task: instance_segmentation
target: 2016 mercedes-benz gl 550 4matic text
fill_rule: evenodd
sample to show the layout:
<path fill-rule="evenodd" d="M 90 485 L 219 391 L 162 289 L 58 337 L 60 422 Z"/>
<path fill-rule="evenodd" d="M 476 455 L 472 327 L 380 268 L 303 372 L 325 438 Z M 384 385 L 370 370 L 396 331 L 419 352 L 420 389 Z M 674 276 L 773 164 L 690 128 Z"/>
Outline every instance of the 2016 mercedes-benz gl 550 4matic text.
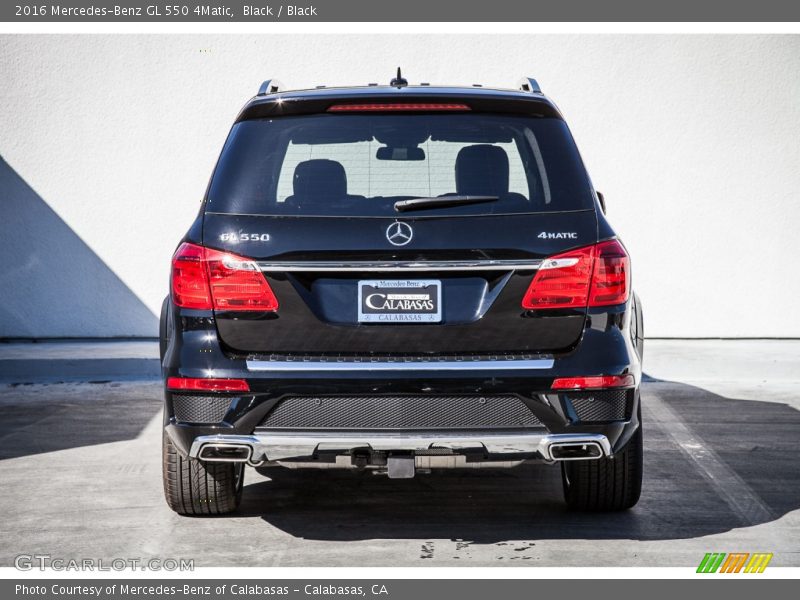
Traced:
<path fill-rule="evenodd" d="M 410 85 L 398 75 L 391 85 L 287 91 L 271 80 L 241 110 L 224 146 L 199 214 L 172 258 L 171 290 L 161 315 L 161 346 L 165 393 L 163 452 L 164 489 L 169 507 L 182 514 L 217 514 L 234 510 L 240 502 L 245 466 L 367 469 L 400 479 L 439 468 L 512 467 L 529 460 L 560 464 L 566 503 L 577 510 L 621 510 L 637 503 L 642 480 L 642 441 L 639 402 L 643 342 L 641 308 L 631 289 L 630 257 L 604 216 L 603 196 L 595 192 L 561 113 L 530 78 L 518 90 Z"/>

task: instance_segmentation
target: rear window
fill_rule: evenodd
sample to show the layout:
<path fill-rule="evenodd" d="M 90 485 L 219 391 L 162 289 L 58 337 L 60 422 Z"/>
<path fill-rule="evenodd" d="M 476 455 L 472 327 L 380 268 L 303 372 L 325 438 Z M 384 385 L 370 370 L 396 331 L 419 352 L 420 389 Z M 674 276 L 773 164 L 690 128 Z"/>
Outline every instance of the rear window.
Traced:
<path fill-rule="evenodd" d="M 473 114 L 356 114 L 344 115 L 328 114 L 242 121 L 235 125 L 225 145 L 209 188 L 207 209 L 211 212 L 276 215 L 362 216 L 397 216 L 394 204 L 400 200 L 454 196 L 489 196 L 498 200 L 476 204 L 411 210 L 406 214 L 501 214 L 579 210 L 593 207 L 588 179 L 565 123 L 559 119 Z"/>

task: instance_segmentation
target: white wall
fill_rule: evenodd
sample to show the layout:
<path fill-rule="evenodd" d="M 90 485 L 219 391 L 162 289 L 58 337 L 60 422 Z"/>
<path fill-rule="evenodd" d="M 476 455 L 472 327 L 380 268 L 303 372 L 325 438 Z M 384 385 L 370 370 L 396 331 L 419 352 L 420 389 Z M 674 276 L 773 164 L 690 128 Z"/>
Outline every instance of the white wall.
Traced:
<path fill-rule="evenodd" d="M 651 336 L 800 336 L 800 320 L 794 314 L 800 292 L 800 271 L 793 242 L 800 217 L 800 36 L 489 36 L 303 36 L 299 35 L 47 36 L 0 36 L 0 156 L 129 288 L 133 306 L 140 299 L 155 313 L 166 290 L 170 254 L 195 214 L 216 157 L 235 114 L 264 78 L 275 76 L 291 87 L 388 81 L 399 64 L 412 82 L 512 85 L 523 75 L 534 76 L 565 113 L 598 189 L 605 193 L 611 220 L 632 252 L 636 286 L 645 304 L 647 333 Z M 51 319 L 45 307 L 34 307 L 40 319 L 24 331 L 31 335 L 154 335 L 154 319 L 72 319 L 67 308 Z M 0 304 L 31 304 L 24 287 L 0 286 Z M 0 336 L 20 335 L 19 319 L 0 312 Z M 0 273 L 2 277 L 26 250 L 6 244 Z M 59 252 L 56 242 L 37 237 L 35 220 L 27 220 L 31 243 Z M 0 222 L 9 217 L 11 187 L 0 187 Z"/>

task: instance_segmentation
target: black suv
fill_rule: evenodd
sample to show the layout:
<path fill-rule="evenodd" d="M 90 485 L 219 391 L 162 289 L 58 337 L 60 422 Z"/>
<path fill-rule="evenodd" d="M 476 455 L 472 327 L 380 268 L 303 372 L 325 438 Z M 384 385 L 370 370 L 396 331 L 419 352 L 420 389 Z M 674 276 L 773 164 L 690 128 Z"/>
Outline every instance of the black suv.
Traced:
<path fill-rule="evenodd" d="M 242 109 L 223 148 L 200 211 L 172 258 L 171 291 L 161 314 L 161 347 L 165 392 L 163 475 L 168 506 L 182 514 L 218 514 L 234 510 L 240 502 L 245 465 L 373 470 L 398 479 L 440 468 L 512 467 L 530 460 L 561 464 L 565 497 L 570 508 L 589 510 L 618 510 L 632 507 L 639 498 L 642 475 L 642 439 L 639 402 L 643 341 L 641 307 L 632 291 L 629 256 L 604 216 L 604 201 L 591 182 L 562 115 L 533 79 L 524 79 L 518 90 L 410 85 L 399 74 L 389 85 L 285 91 L 272 79 Z"/>

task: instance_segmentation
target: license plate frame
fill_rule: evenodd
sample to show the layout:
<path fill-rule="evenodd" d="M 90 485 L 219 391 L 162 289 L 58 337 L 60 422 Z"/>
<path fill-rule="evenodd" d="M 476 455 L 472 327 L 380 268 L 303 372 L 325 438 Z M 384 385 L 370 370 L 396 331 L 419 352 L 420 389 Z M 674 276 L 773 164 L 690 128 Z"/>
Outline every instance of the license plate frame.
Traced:
<path fill-rule="evenodd" d="M 408 323 L 440 323 L 442 319 L 442 280 L 376 279 L 358 281 L 358 300 L 357 311 L 359 323 L 401 324 Z M 432 307 L 428 308 L 430 302 Z"/>

